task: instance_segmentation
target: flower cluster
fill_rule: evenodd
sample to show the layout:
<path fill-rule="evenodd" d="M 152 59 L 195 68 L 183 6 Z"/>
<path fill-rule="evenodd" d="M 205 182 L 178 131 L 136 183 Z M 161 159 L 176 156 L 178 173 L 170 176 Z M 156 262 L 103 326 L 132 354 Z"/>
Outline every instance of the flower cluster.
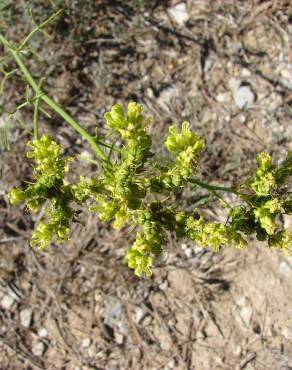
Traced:
<path fill-rule="evenodd" d="M 219 251 L 220 246 L 234 246 L 237 248 L 244 248 L 247 244 L 239 232 L 237 232 L 234 228 L 224 225 L 225 224 L 207 222 L 200 217 L 199 219 L 196 219 L 191 215 L 186 222 L 187 233 L 190 239 L 196 241 L 200 246 L 205 247 L 213 247 L 214 251 Z"/>
<path fill-rule="evenodd" d="M 258 168 L 255 175 L 247 185 L 251 187 L 251 192 L 247 194 L 242 194 L 242 199 L 247 203 L 246 207 L 242 206 L 231 209 L 232 226 L 236 229 L 246 234 L 256 233 L 258 240 L 268 240 L 269 246 L 292 251 L 292 240 L 290 231 L 281 230 L 281 225 L 277 221 L 279 215 L 283 214 L 292 215 L 291 200 L 291 193 L 289 192 L 287 179 L 292 175 L 292 158 L 290 152 L 286 159 L 281 165 L 277 166 L 273 163 L 271 156 L 266 153 L 261 153 L 257 158 L 258 164 Z"/>
<path fill-rule="evenodd" d="M 175 161 L 164 171 L 158 176 L 151 179 L 152 190 L 157 192 L 167 190 L 171 190 L 176 188 L 183 187 L 195 172 L 201 153 L 205 146 L 204 141 L 190 130 L 188 122 L 183 122 L 180 133 L 173 125 L 169 129 L 169 135 L 166 140 L 165 144 L 169 152 L 175 156 Z"/>
<path fill-rule="evenodd" d="M 39 246 L 41 249 L 45 249 L 55 235 L 57 242 L 61 242 L 68 240 L 70 230 L 69 226 L 70 220 L 73 217 L 74 213 L 69 204 L 72 199 L 71 188 L 64 183 L 64 177 L 69 168 L 69 164 L 73 158 L 61 158 L 61 146 L 55 143 L 51 137 L 45 135 L 40 139 L 32 142 L 28 142 L 28 146 L 31 150 L 27 154 L 28 157 L 34 159 L 36 163 L 34 170 L 35 183 L 31 184 L 24 190 L 16 188 L 9 193 L 9 197 L 12 204 L 17 204 L 25 201 L 29 210 L 36 213 L 47 201 L 49 205 L 46 209 L 46 214 L 48 219 L 46 222 L 42 221 L 38 224 L 33 234 L 31 244 Z"/>
<path fill-rule="evenodd" d="M 237 187 L 234 192 L 245 204 L 230 208 L 229 216 L 224 224 L 211 222 L 197 209 L 189 213 L 183 210 L 176 202 L 172 202 L 176 190 L 185 187 L 195 174 L 201 154 L 205 146 L 204 140 L 191 131 L 189 122 L 183 122 L 180 130 L 172 126 L 165 141 L 165 145 L 172 158 L 168 165 L 160 166 L 152 166 L 151 139 L 147 129 L 153 120 L 142 115 L 142 106 L 136 103 L 129 103 L 126 112 L 120 104 L 114 105 L 104 116 L 111 135 L 116 135 L 122 143 L 121 147 L 111 146 L 108 152 L 108 160 L 101 163 L 102 175 L 88 179 L 81 177 L 78 183 L 69 183 L 64 179 L 73 158 L 64 158 L 61 154 L 61 147 L 51 137 L 44 135 L 41 139 L 27 143 L 30 149 L 27 155 L 35 161 L 34 174 L 35 182 L 23 190 L 18 188 L 10 190 L 9 197 L 12 204 L 26 202 L 28 208 L 34 213 L 44 206 L 46 218 L 37 225 L 32 237 L 31 245 L 44 249 L 53 240 L 60 243 L 69 239 L 71 222 L 75 220 L 76 206 L 87 205 L 90 210 L 98 213 L 101 221 L 112 221 L 115 229 L 129 224 L 135 230 L 136 238 L 125 258 L 130 268 L 139 276 L 152 274 L 153 259 L 161 254 L 167 242 L 167 236 L 170 231 L 178 238 L 188 238 L 203 247 L 212 247 L 216 252 L 225 245 L 243 249 L 248 244 L 243 235 L 256 234 L 258 240 L 267 240 L 270 247 L 292 253 L 292 231 L 281 228 L 277 217 L 282 214 L 292 214 L 292 196 L 289 190 L 289 178 L 292 174 L 292 156 L 290 152 L 285 161 L 277 167 L 267 153 L 262 153 L 257 157 L 258 167 L 251 180 Z M 213 186 L 206 186 L 207 191 Z"/>

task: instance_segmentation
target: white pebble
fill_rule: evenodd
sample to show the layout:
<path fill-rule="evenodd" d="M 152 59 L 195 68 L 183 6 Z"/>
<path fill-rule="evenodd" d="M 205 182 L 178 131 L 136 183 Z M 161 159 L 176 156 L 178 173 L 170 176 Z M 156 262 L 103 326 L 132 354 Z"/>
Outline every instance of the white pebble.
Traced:
<path fill-rule="evenodd" d="M 140 322 L 145 315 L 145 311 L 142 308 L 138 307 L 135 312 L 135 322 L 138 323 Z"/>
<path fill-rule="evenodd" d="M 4 309 L 9 310 L 12 306 L 14 302 L 14 300 L 11 296 L 7 294 L 7 295 L 4 296 L 1 301 L 1 307 Z"/>
<path fill-rule="evenodd" d="M 189 15 L 187 11 L 187 8 L 185 3 L 180 3 L 176 5 L 169 9 L 169 13 L 176 23 L 181 26 L 185 24 L 184 23 L 188 21 L 189 17 Z"/>
<path fill-rule="evenodd" d="M 286 327 L 282 329 L 282 334 L 287 340 L 291 340 L 292 338 L 292 329 L 291 329 L 287 327 Z"/>
<path fill-rule="evenodd" d="M 42 356 L 45 350 L 45 346 L 44 343 L 40 342 L 38 342 L 33 346 L 32 350 L 33 354 L 40 357 L 41 356 Z"/>
<path fill-rule="evenodd" d="M 123 337 L 120 333 L 116 332 L 115 333 L 115 340 L 117 344 L 121 345 L 123 342 Z"/>
<path fill-rule="evenodd" d="M 244 124 L 246 121 L 246 116 L 242 115 L 241 114 L 239 118 L 240 122 L 240 123 Z"/>
<path fill-rule="evenodd" d="M 229 85 L 230 90 L 234 92 L 235 91 L 239 88 L 240 84 L 240 80 L 232 77 L 233 78 L 230 78 L 228 82 L 228 87 Z"/>
<path fill-rule="evenodd" d="M 38 334 L 39 336 L 44 338 L 48 336 L 48 332 L 46 328 L 41 328 L 38 330 Z"/>
<path fill-rule="evenodd" d="M 244 323 L 248 326 L 249 326 L 252 316 L 253 310 L 252 312 L 252 307 L 250 306 L 246 306 L 242 308 L 240 313 L 241 315 L 241 317 Z"/>
<path fill-rule="evenodd" d="M 22 325 L 27 328 L 30 326 L 32 318 L 32 310 L 29 308 L 24 308 L 20 313 L 20 320 Z"/>
<path fill-rule="evenodd" d="M 282 78 L 283 76 L 282 82 L 288 89 L 292 89 L 292 71 L 288 69 L 283 69 L 281 72 Z"/>
<path fill-rule="evenodd" d="M 255 98 L 255 96 L 251 89 L 247 86 L 241 86 L 234 92 L 234 96 L 235 104 L 241 109 L 247 108 L 251 106 L 254 102 Z"/>
<path fill-rule="evenodd" d="M 221 93 L 217 95 L 216 98 L 217 102 L 220 103 L 224 103 L 229 102 L 230 98 L 228 93 Z"/>
<path fill-rule="evenodd" d="M 284 275 L 289 275 L 291 271 L 292 270 L 290 265 L 285 261 L 284 261 L 280 263 L 279 267 L 279 271 Z"/>
<path fill-rule="evenodd" d="M 185 250 L 189 247 L 188 246 L 186 243 L 182 243 L 181 246 L 182 249 Z"/>
<path fill-rule="evenodd" d="M 89 347 L 91 343 L 91 339 L 89 338 L 85 338 L 83 339 L 81 344 L 82 348 L 87 348 Z"/>
<path fill-rule="evenodd" d="M 192 249 L 193 248 L 189 248 L 185 250 L 185 254 L 187 258 L 190 258 L 191 257 L 193 252 Z"/>

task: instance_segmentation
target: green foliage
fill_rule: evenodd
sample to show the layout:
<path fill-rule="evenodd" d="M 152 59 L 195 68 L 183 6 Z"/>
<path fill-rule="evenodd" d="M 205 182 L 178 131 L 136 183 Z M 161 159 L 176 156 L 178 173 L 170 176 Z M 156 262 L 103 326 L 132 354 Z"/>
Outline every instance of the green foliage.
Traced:
<path fill-rule="evenodd" d="M 259 166 L 255 176 L 251 184 L 252 189 L 253 189 L 257 196 L 267 196 L 275 190 L 277 184 L 276 181 L 276 174 L 275 167 L 272 162 L 272 158 L 266 153 L 261 153 L 257 158 Z"/>
<path fill-rule="evenodd" d="M 254 210 L 255 218 L 260 221 L 261 226 L 269 235 L 273 235 L 276 229 L 277 229 L 277 225 L 275 221 L 276 216 L 280 213 L 282 209 L 282 205 L 280 200 L 276 198 L 269 200 L 256 209 Z"/>
<path fill-rule="evenodd" d="M 66 185 L 64 181 L 65 174 L 69 169 L 69 163 L 73 158 L 61 158 L 61 147 L 57 144 L 49 136 L 45 135 L 40 139 L 32 142 L 28 142 L 28 146 L 31 150 L 27 152 L 27 157 L 35 159 L 34 173 L 35 183 L 29 184 L 25 190 L 14 189 L 9 193 L 9 197 L 12 204 L 16 204 L 25 201 L 28 209 L 33 212 L 37 212 L 43 206 L 47 203 L 49 204 L 46 209 L 47 222 L 40 222 L 33 233 L 31 245 L 38 245 L 43 251 L 55 235 L 57 242 L 62 242 L 69 239 L 70 226 L 70 221 L 74 215 L 74 211 L 70 208 L 69 204 L 74 198 L 70 186 Z"/>
<path fill-rule="evenodd" d="M 159 157 L 153 161 L 151 150 L 151 137 L 147 130 L 153 119 L 143 116 L 142 105 L 130 102 L 126 112 L 121 105 L 114 105 L 111 110 L 104 115 L 110 133 L 122 140 L 122 146 L 108 160 L 101 163 L 103 175 L 89 179 L 81 177 L 78 183 L 69 183 L 64 179 L 73 158 L 64 158 L 61 153 L 61 147 L 51 137 L 44 135 L 40 139 L 27 143 L 30 150 L 26 155 L 35 161 L 34 170 L 35 183 L 28 185 L 26 189 L 12 189 L 9 196 L 12 205 L 25 201 L 29 209 L 34 212 L 45 206 L 46 217 L 36 227 L 30 244 L 44 250 L 53 239 L 59 244 L 69 239 L 71 222 L 75 220 L 76 206 L 86 205 L 92 212 L 98 212 L 101 221 L 113 221 L 113 227 L 118 228 L 129 225 L 136 230 L 136 239 L 126 255 L 125 260 L 137 276 L 151 276 L 154 258 L 160 255 L 167 243 L 167 232 L 171 232 L 178 238 L 188 238 L 203 247 L 212 248 L 217 251 L 222 247 L 232 246 L 240 249 L 248 246 L 244 235 L 256 234 L 258 240 L 267 240 L 270 247 L 281 249 L 288 253 L 292 252 L 291 231 L 283 229 L 276 218 L 283 213 L 292 214 L 291 194 L 288 190 L 289 178 L 292 174 L 291 152 L 280 166 L 273 165 L 272 158 L 266 153 L 262 153 L 257 157 L 258 167 L 255 174 L 250 180 L 234 189 L 227 188 L 241 198 L 242 205 L 229 208 L 229 216 L 224 224 L 211 222 L 198 210 L 188 213 L 172 200 L 176 189 L 187 187 L 196 172 L 200 157 L 205 145 L 203 140 L 191 131 L 188 121 L 183 123 L 180 131 L 172 125 L 164 144 L 173 157 L 167 166 L 152 166 L 153 162 L 159 163 Z M 192 181 L 216 195 L 218 190 L 224 190 L 224 187 L 217 187 L 198 181 Z"/>
<path fill-rule="evenodd" d="M 282 230 L 269 239 L 269 246 L 272 248 L 276 248 L 281 249 L 286 253 L 289 255 L 291 255 L 292 245 L 292 231 L 290 230 Z"/>
<path fill-rule="evenodd" d="M 28 142 L 27 146 L 33 150 L 27 152 L 27 157 L 34 159 L 37 165 L 34 168 L 34 175 L 38 182 L 38 184 L 50 188 L 57 186 L 63 181 L 65 173 L 68 171 L 69 167 L 70 158 L 62 159 L 60 157 L 61 150 L 61 146 L 55 143 L 51 137 L 44 135 L 40 140 L 36 140 L 33 142 Z"/>
<path fill-rule="evenodd" d="M 213 223 L 205 221 L 201 218 L 197 220 L 190 216 L 186 222 L 187 233 L 190 239 L 196 241 L 200 246 L 205 247 L 213 247 L 215 251 L 219 250 L 220 246 L 234 246 L 237 248 L 244 248 L 247 244 L 247 243 L 240 234 L 234 228 L 221 224 Z"/>
<path fill-rule="evenodd" d="M 196 167 L 200 157 L 200 155 L 205 146 L 204 141 L 190 130 L 188 122 L 183 122 L 180 133 L 173 125 L 169 130 L 169 135 L 166 140 L 165 144 L 169 152 L 175 155 L 175 159 L 166 171 L 151 179 L 151 185 L 152 191 L 157 192 L 183 187 L 196 171 Z"/>

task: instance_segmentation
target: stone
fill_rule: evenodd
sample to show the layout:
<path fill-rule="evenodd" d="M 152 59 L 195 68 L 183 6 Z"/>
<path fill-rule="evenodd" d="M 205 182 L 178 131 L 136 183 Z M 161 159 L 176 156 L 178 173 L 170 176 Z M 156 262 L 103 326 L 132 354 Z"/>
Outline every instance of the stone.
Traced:
<path fill-rule="evenodd" d="M 181 249 L 184 250 L 185 250 L 189 247 L 188 246 L 186 243 L 182 243 L 181 245 Z"/>
<path fill-rule="evenodd" d="M 152 88 L 151 90 L 150 86 L 148 89 L 147 87 L 146 93 L 149 98 L 153 98 L 154 96 L 154 92 Z"/>
<path fill-rule="evenodd" d="M 145 317 L 142 322 L 142 325 L 145 327 L 151 324 L 152 322 L 152 317 L 149 315 Z"/>
<path fill-rule="evenodd" d="M 251 321 L 253 311 L 251 306 L 247 305 L 249 306 L 245 306 L 241 309 L 240 314 L 242 319 L 245 324 L 245 325 L 249 326 Z"/>
<path fill-rule="evenodd" d="M 283 69 L 281 72 L 282 80 L 281 78 L 281 82 L 289 89 L 292 89 L 292 70 L 288 69 Z"/>
<path fill-rule="evenodd" d="M 243 68 L 241 74 L 243 77 L 250 77 L 251 75 L 251 71 L 249 69 L 245 68 Z"/>
<path fill-rule="evenodd" d="M 40 338 L 41 337 L 44 338 L 48 336 L 48 332 L 46 328 L 41 328 L 38 330 L 38 334 Z"/>
<path fill-rule="evenodd" d="M 232 92 L 236 91 L 239 88 L 240 84 L 240 80 L 237 79 L 232 77 L 232 78 L 229 79 L 228 84 L 229 87 Z"/>
<path fill-rule="evenodd" d="M 114 328 L 115 324 L 121 320 L 122 314 L 122 307 L 121 302 L 118 301 L 108 310 L 104 319 L 104 323 L 109 326 L 109 327 Z"/>
<path fill-rule="evenodd" d="M 169 9 L 169 13 L 170 15 L 173 19 L 179 26 L 183 26 L 189 19 L 189 15 L 187 9 L 186 4 L 182 2 L 176 5 Z"/>
<path fill-rule="evenodd" d="M 91 339 L 89 338 L 84 338 L 81 343 L 81 347 L 83 348 L 87 348 L 89 347 L 91 343 Z"/>
<path fill-rule="evenodd" d="M 192 248 L 190 248 L 190 247 L 186 249 L 185 252 L 186 257 L 189 258 L 191 257 L 193 253 Z"/>
<path fill-rule="evenodd" d="M 0 303 L 0 304 L 3 309 L 10 310 L 14 302 L 14 300 L 10 295 L 6 294 L 2 299 Z"/>
<path fill-rule="evenodd" d="M 239 118 L 240 123 L 244 124 L 245 123 L 247 118 L 246 117 L 245 115 L 240 115 Z"/>
<path fill-rule="evenodd" d="M 22 325 L 27 328 L 30 326 L 32 319 L 32 312 L 31 308 L 24 308 L 20 313 L 20 320 Z"/>
<path fill-rule="evenodd" d="M 282 335 L 288 340 L 292 340 L 292 329 L 288 327 L 286 327 L 282 329 Z"/>
<path fill-rule="evenodd" d="M 283 215 L 283 218 L 284 228 L 288 229 L 292 229 L 292 216 L 290 215 Z"/>
<path fill-rule="evenodd" d="M 167 290 L 169 285 L 167 280 L 163 281 L 159 286 L 159 288 L 164 291 Z"/>
<path fill-rule="evenodd" d="M 285 261 L 282 261 L 279 266 L 279 271 L 284 275 L 288 275 L 290 274 L 292 269 L 290 265 Z"/>
<path fill-rule="evenodd" d="M 114 335 L 116 343 L 120 345 L 123 344 L 123 339 L 124 339 L 122 334 L 121 334 L 117 332 L 116 331 Z"/>
<path fill-rule="evenodd" d="M 40 342 L 37 342 L 33 345 L 32 350 L 32 351 L 34 355 L 39 357 L 42 356 L 45 350 L 45 346 L 43 342 L 39 341 Z"/>
<path fill-rule="evenodd" d="M 228 93 L 221 93 L 216 96 L 216 101 L 219 103 L 226 103 L 230 101 L 230 97 Z"/>
<path fill-rule="evenodd" d="M 135 312 L 134 319 L 137 324 L 142 320 L 145 315 L 145 310 L 139 307 L 137 308 L 136 308 Z"/>
<path fill-rule="evenodd" d="M 234 93 L 234 98 L 236 106 L 241 109 L 248 108 L 254 103 L 255 99 L 255 95 L 249 86 L 240 86 Z"/>
<path fill-rule="evenodd" d="M 81 152 L 80 155 L 81 158 L 90 159 L 94 159 L 94 158 L 91 152 L 90 152 L 86 150 L 85 150 Z"/>
<path fill-rule="evenodd" d="M 157 101 L 161 107 L 167 111 L 169 111 L 169 107 L 168 106 L 170 103 L 172 98 L 178 96 L 178 92 L 176 88 L 172 86 L 170 86 L 161 91 L 157 100 Z"/>

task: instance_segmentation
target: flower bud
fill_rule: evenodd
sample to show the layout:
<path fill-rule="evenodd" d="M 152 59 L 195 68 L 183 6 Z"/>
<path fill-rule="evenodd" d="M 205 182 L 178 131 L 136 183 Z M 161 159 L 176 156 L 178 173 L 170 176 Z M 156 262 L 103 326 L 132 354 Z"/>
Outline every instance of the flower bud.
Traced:
<path fill-rule="evenodd" d="M 26 197 L 24 191 L 21 190 L 17 188 L 14 188 L 8 193 L 8 197 L 10 202 L 12 205 L 16 205 L 24 201 Z"/>

